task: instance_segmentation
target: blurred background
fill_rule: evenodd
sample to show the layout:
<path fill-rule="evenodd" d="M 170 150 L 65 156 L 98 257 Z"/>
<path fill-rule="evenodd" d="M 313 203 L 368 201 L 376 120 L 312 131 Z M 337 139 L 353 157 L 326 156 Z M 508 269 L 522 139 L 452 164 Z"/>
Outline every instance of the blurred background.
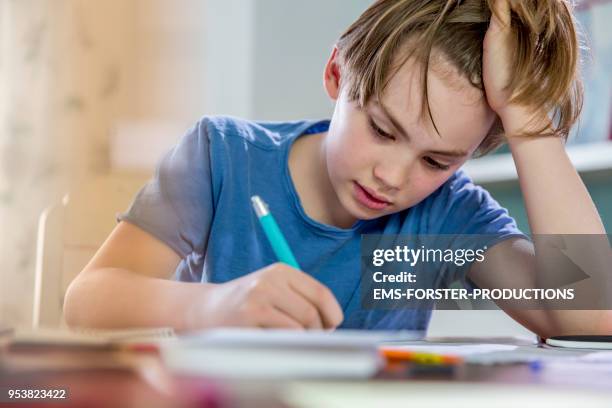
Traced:
<path fill-rule="evenodd" d="M 108 175 L 136 174 L 144 180 L 151 174 L 158 159 L 201 115 L 226 114 L 254 119 L 279 120 L 329 117 L 333 107 L 322 87 L 323 67 L 338 35 L 370 4 L 369 0 L 180 0 L 0 0 L 0 226 L 0 322 L 10 325 L 31 325 L 35 307 L 35 283 L 42 259 L 49 256 L 40 250 L 44 237 L 38 223 L 44 209 L 66 202 L 65 195 L 89 185 L 91 180 Z M 612 69 L 612 2 L 595 0 L 577 2 L 576 14 L 588 41 L 583 70 L 586 86 L 586 102 L 580 125 L 573 132 L 568 150 L 596 202 L 608 230 L 612 232 L 612 86 L 610 76 Z M 512 160 L 502 149 L 498 154 L 471 162 L 465 168 L 507 208 L 525 231 L 529 231 Z M 113 218 L 85 212 L 89 221 L 97 221 L 112 229 Z M 105 194 L 98 189 L 96 200 L 105 201 Z M 58 262 L 71 266 L 66 257 Z M 500 334 L 509 323 L 501 322 Z"/>

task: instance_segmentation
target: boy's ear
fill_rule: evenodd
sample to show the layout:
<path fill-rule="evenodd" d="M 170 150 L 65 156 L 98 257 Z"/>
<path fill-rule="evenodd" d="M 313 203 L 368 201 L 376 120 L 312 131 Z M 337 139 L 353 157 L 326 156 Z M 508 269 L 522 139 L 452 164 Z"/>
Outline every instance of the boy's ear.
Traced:
<path fill-rule="evenodd" d="M 329 97 L 333 99 L 333 100 L 337 100 L 340 92 L 340 83 L 341 81 L 339 64 L 337 59 L 338 51 L 337 47 L 334 47 L 325 67 L 324 76 L 324 86 Z"/>

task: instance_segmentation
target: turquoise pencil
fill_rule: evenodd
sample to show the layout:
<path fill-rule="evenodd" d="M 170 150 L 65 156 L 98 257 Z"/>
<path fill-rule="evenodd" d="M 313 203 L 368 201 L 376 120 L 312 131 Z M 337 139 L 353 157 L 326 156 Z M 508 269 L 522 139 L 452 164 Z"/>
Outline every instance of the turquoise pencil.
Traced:
<path fill-rule="evenodd" d="M 301 269 L 291 250 L 286 240 L 274 218 L 270 212 L 267 205 L 259 196 L 256 195 L 251 197 L 252 205 L 266 236 L 276 255 L 279 260 L 280 261 L 297 269 Z"/>

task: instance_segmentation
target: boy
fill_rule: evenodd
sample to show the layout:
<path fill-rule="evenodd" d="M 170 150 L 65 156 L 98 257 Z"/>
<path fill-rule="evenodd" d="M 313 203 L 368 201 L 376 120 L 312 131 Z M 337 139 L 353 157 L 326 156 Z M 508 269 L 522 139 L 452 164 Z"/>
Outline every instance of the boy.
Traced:
<path fill-rule="evenodd" d="M 509 274 L 526 281 L 534 280 L 535 251 L 502 207 L 458 169 L 472 154 L 490 151 L 504 139 L 510 146 L 519 175 L 533 234 L 606 234 L 588 193 L 564 152 L 563 140 L 580 109 L 576 68 L 578 48 L 570 12 L 561 0 L 518 3 L 512 11 L 507 0 L 490 1 L 493 17 L 480 1 L 381 0 L 372 5 L 340 38 L 325 68 L 324 85 L 336 108 L 330 122 L 255 123 L 231 118 L 205 118 L 197 124 L 163 160 L 154 179 L 145 186 L 109 238 L 71 286 L 66 296 L 65 313 L 69 325 L 105 327 L 144 326 L 172 326 L 179 330 L 219 326 L 243 326 L 297 328 L 426 329 L 431 310 L 367 311 L 359 306 L 359 244 L 361 234 L 495 234 L 496 240 L 489 243 L 485 261 L 430 276 L 431 284 L 441 287 L 466 276 L 482 288 L 501 287 Z M 539 335 L 611 332 L 612 322 L 605 311 L 507 310 L 512 317 Z M 250 196 L 258 194 L 268 201 L 304 271 L 276 262 L 250 207 Z M 558 113 L 553 124 L 543 112 Z M 520 22 L 511 25 L 511 14 Z M 176 270 L 177 281 L 168 280 Z"/>

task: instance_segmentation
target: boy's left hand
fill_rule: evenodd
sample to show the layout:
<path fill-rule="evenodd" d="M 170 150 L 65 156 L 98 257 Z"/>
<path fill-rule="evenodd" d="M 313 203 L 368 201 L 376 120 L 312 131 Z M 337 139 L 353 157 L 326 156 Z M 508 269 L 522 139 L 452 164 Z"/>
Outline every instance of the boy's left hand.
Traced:
<path fill-rule="evenodd" d="M 488 104 L 495 111 L 502 121 L 504 128 L 507 137 L 524 131 L 526 127 L 532 118 L 528 107 L 510 103 L 513 91 L 508 89 L 511 76 L 511 70 L 514 65 L 512 48 L 514 44 L 514 40 L 510 26 L 511 18 L 511 11 L 510 0 L 495 0 L 489 27 L 483 43 L 483 78 Z"/>

